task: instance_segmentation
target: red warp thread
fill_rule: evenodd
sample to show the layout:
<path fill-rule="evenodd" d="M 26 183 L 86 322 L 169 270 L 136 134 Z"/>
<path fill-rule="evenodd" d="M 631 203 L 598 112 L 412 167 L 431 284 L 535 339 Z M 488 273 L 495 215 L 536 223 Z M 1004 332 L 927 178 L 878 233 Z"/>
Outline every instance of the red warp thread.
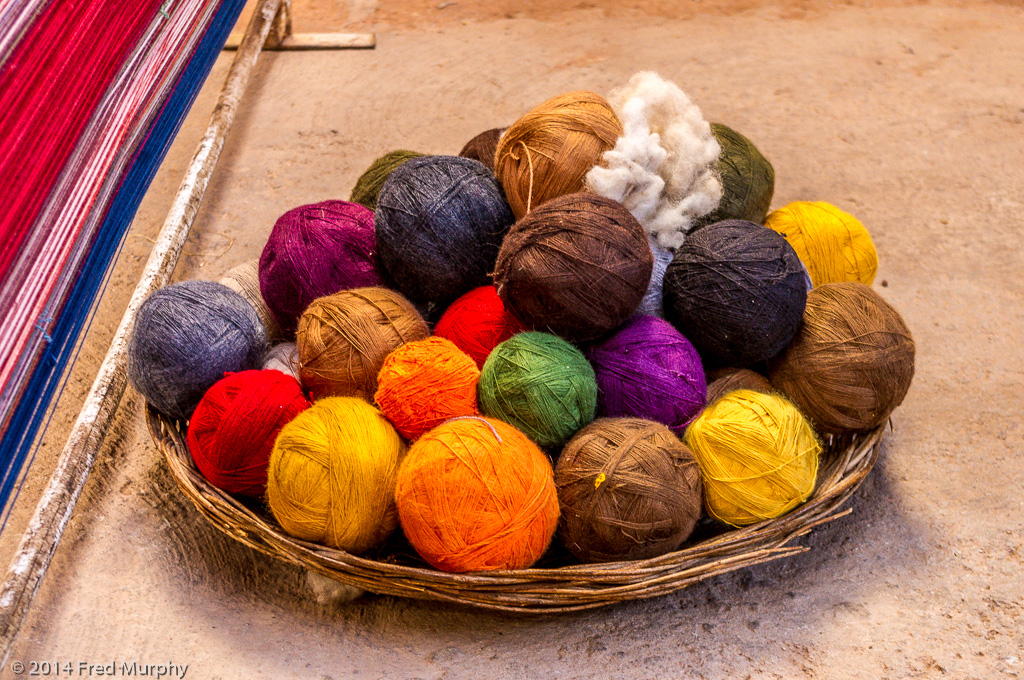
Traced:
<path fill-rule="evenodd" d="M 197 407 L 190 421 L 187 436 L 188 448 L 198 469 L 211 484 L 229 493 L 257 497 L 265 496 L 268 464 L 274 443 L 281 428 L 309 406 L 298 382 L 292 377 L 276 370 L 251 370 L 227 375 L 208 390 Z"/>

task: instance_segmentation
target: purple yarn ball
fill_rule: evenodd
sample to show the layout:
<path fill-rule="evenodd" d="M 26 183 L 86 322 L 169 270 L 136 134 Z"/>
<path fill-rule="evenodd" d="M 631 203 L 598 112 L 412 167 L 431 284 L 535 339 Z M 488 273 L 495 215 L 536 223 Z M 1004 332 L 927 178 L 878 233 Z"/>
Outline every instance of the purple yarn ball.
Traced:
<path fill-rule="evenodd" d="M 285 213 L 275 223 L 259 260 L 259 280 L 262 297 L 286 334 L 294 334 L 300 316 L 315 299 L 347 289 L 380 285 L 381 281 L 377 263 L 373 212 L 359 204 L 337 200 L 327 200 L 319 203 L 301 206 Z"/>
<path fill-rule="evenodd" d="M 634 316 L 606 339 L 590 348 L 588 357 L 595 371 L 599 391 L 598 402 L 599 415 L 609 417 L 639 417 L 667 425 L 678 434 L 701 412 L 706 402 L 706 379 L 700 356 L 692 344 L 668 322 L 653 316 Z"/>

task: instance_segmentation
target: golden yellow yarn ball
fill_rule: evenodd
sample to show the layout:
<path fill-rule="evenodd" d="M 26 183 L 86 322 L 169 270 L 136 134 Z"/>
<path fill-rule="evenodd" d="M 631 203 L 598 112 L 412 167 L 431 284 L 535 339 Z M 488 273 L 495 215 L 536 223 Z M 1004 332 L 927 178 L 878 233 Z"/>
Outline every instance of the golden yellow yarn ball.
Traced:
<path fill-rule="evenodd" d="M 320 400 L 282 428 L 271 455 L 268 474 L 267 498 L 271 511 L 283 529 L 293 537 L 323 544 L 355 554 L 361 553 L 381 543 L 397 527 L 398 519 L 394 498 L 398 467 L 407 447 L 398 433 L 378 410 L 363 400 L 352 397 L 333 397 Z"/>
<path fill-rule="evenodd" d="M 774 211 L 768 215 L 765 226 L 783 235 L 794 249 L 808 271 L 814 286 L 830 283 L 849 282 L 858 282 L 869 285 L 874 281 L 878 265 L 877 252 L 868 232 L 862 223 L 850 214 L 826 202 L 810 202 L 798 201 Z"/>
<path fill-rule="evenodd" d="M 808 421 L 792 403 L 782 397 L 748 390 L 737 390 L 723 396 L 707 407 L 687 429 L 685 440 L 699 463 L 705 487 L 705 505 L 709 515 L 727 524 L 738 527 L 781 516 L 806 500 L 814 490 L 821 446 Z"/>

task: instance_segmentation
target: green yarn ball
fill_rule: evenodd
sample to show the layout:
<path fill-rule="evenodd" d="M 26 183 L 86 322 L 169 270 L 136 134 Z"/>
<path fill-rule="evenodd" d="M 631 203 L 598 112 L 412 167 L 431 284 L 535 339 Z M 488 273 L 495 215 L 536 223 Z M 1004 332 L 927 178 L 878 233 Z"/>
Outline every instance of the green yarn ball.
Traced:
<path fill-rule="evenodd" d="M 497 345 L 488 357 L 483 367 L 478 386 L 479 405 L 484 414 L 507 422 L 520 430 L 542 447 L 559 447 L 596 417 L 597 389 L 594 371 L 582 353 L 571 344 L 556 336 L 540 332 L 523 332 Z"/>
<path fill-rule="evenodd" d="M 773 197 L 775 176 L 773 167 L 748 138 L 728 126 L 711 122 L 711 128 L 721 147 L 721 153 L 717 167 L 723 186 L 723 196 L 717 209 L 700 221 L 701 226 L 728 219 L 738 219 L 764 224 Z"/>
<path fill-rule="evenodd" d="M 388 153 L 376 159 L 358 179 L 350 195 L 350 202 L 358 203 L 371 210 L 375 210 L 380 191 L 385 181 L 394 170 L 407 161 L 425 155 L 417 152 L 405 150 L 397 150 Z"/>

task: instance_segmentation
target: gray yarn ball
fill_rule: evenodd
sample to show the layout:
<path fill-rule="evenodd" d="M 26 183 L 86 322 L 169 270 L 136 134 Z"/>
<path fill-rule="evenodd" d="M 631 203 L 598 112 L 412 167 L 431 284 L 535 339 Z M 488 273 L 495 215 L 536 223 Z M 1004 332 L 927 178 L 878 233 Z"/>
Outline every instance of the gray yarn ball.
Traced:
<path fill-rule="evenodd" d="M 478 161 L 454 156 L 428 156 L 407 161 L 393 171 L 380 191 L 375 216 L 375 224 L 378 255 L 390 285 L 413 301 L 445 303 L 476 287 L 487 284 L 503 239 L 514 220 L 513 214 L 493 173 Z"/>
<path fill-rule="evenodd" d="M 188 418 L 209 387 L 224 377 L 225 373 L 259 368 L 268 346 L 263 326 L 253 307 L 239 294 L 222 284 L 208 281 L 192 280 L 171 285 L 156 291 L 145 300 L 137 313 L 128 349 L 128 377 L 134 388 L 158 410 L 171 417 Z"/>

